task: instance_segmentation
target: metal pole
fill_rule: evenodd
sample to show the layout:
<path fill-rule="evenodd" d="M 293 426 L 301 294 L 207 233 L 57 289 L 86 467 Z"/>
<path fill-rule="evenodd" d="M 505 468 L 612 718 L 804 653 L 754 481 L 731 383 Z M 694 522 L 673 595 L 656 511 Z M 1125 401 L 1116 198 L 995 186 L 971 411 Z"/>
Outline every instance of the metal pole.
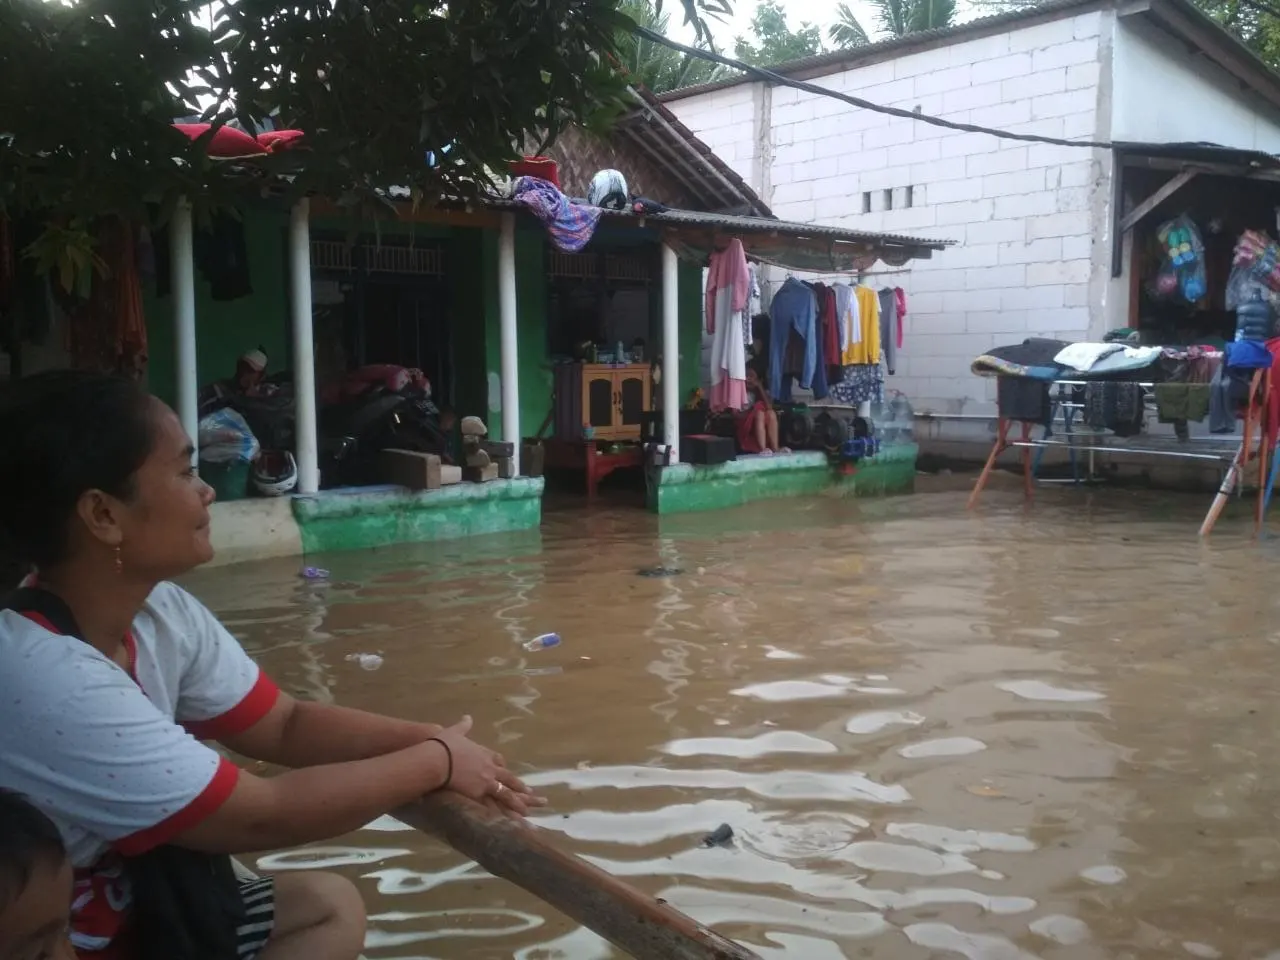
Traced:
<path fill-rule="evenodd" d="M 291 211 L 288 246 L 289 253 L 292 324 L 292 351 L 296 414 L 296 454 L 298 470 L 298 493 L 315 493 L 320 486 L 315 378 L 309 223 L 309 201 L 304 198 L 297 201 Z"/>
<path fill-rule="evenodd" d="M 664 441 L 669 449 L 669 463 L 678 463 L 680 457 L 679 442 L 679 366 L 678 293 L 678 263 L 675 251 L 665 242 L 662 247 L 662 386 L 663 432 Z"/>
<path fill-rule="evenodd" d="M 183 197 L 176 205 L 170 226 L 170 247 L 175 336 L 176 394 L 177 413 L 184 429 L 194 445 L 198 439 L 198 402 L 199 394 L 196 347 L 194 263 L 192 210 L 188 201 Z M 198 450 L 193 456 L 198 463 Z"/>
<path fill-rule="evenodd" d="M 500 328 L 501 408 L 502 439 L 513 444 L 515 474 L 519 476 L 521 446 L 517 354 L 517 310 L 515 232 L 515 215 L 508 212 L 502 216 L 499 247 L 498 266 Z"/>

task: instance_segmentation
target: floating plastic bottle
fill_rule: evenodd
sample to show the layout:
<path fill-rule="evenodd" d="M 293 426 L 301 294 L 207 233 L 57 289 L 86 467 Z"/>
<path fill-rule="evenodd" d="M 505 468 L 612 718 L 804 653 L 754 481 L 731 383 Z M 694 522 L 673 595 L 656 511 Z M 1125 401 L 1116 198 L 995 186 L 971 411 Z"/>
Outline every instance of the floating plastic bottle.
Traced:
<path fill-rule="evenodd" d="M 327 580 L 331 574 L 327 569 L 311 566 L 302 568 L 301 575 L 304 579 L 311 580 Z"/>
<path fill-rule="evenodd" d="M 356 662 L 364 671 L 374 671 L 380 668 L 384 663 L 383 657 L 377 654 L 367 653 L 354 653 L 346 656 L 345 659 L 349 662 Z"/>
<path fill-rule="evenodd" d="M 557 646 L 561 643 L 561 639 L 559 635 L 555 633 L 548 633 L 539 636 L 523 644 L 523 649 L 528 652 L 535 652 Z"/>

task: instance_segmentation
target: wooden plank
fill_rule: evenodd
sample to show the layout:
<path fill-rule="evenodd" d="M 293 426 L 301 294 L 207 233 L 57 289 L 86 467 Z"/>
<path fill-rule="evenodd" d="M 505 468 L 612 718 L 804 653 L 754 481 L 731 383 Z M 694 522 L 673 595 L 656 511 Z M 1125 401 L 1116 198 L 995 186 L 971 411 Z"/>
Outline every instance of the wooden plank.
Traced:
<path fill-rule="evenodd" d="M 1121 220 L 1120 229 L 1121 233 L 1127 232 L 1163 202 L 1197 176 L 1197 170 L 1184 170 L 1173 177 L 1137 206 Z"/>
<path fill-rule="evenodd" d="M 407 824 L 440 839 L 494 875 L 520 886 L 639 960 L 760 960 L 758 955 L 708 929 L 665 903 L 645 894 L 591 864 L 550 844 L 546 833 L 526 823 L 510 819 L 483 806 L 452 793 L 438 793 L 395 811 L 395 816 Z"/>

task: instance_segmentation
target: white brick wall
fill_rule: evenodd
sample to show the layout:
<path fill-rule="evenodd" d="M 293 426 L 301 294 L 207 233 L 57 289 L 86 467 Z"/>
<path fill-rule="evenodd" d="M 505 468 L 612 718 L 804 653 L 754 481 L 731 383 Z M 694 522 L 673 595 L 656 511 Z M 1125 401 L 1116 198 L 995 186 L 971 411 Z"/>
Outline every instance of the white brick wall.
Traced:
<path fill-rule="evenodd" d="M 891 386 L 904 390 L 918 407 L 938 410 L 987 409 L 993 393 L 969 373 L 970 360 L 986 349 L 1033 335 L 1085 336 L 1102 321 L 1091 316 L 1090 282 L 1096 263 L 1108 258 L 1109 247 L 1092 239 L 1106 236 L 1105 209 L 1110 186 L 1099 182 L 1091 150 L 996 139 L 857 109 L 836 100 L 780 87 L 772 90 L 772 192 L 764 198 L 780 218 L 956 240 L 960 245 L 886 276 L 884 282 L 908 291 L 906 339 Z M 812 82 L 887 105 L 930 113 L 950 120 L 1056 137 L 1094 138 L 1097 134 L 1102 34 L 1111 30 L 1110 14 L 1093 12 L 957 43 L 817 78 Z M 742 105 L 754 103 L 751 84 L 670 103 L 678 116 L 746 177 L 756 157 L 754 116 L 743 113 Z M 913 206 L 905 207 L 905 187 L 912 186 Z M 863 193 L 870 193 L 871 212 L 863 213 Z M 893 209 L 885 209 L 885 190 L 893 192 Z"/>

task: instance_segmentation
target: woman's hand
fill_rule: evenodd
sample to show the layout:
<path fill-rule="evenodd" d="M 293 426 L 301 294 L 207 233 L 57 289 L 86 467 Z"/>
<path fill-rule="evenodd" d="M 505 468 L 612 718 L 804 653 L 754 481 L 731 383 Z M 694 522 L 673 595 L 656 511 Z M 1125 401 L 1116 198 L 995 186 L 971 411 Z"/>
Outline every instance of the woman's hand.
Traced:
<path fill-rule="evenodd" d="M 468 736 L 472 726 L 472 719 L 465 715 L 460 722 L 439 732 L 436 737 L 446 745 L 452 757 L 452 776 L 446 787 L 477 802 L 494 801 L 506 810 L 521 816 L 527 815 L 531 808 L 546 805 L 546 799 L 536 796 L 515 774 L 507 770 L 502 756 L 470 740 Z"/>

